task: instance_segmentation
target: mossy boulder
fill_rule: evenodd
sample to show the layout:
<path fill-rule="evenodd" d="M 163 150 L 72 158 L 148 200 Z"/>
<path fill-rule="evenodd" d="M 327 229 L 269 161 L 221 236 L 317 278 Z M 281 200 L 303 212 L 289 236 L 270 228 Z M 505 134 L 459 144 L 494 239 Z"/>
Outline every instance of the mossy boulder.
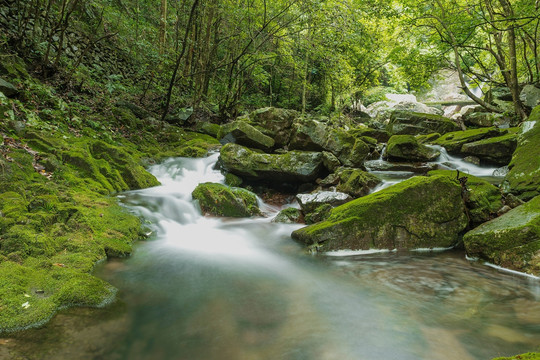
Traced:
<path fill-rule="evenodd" d="M 234 217 L 248 217 L 256 215 L 260 215 L 257 198 L 255 194 L 243 188 L 236 188 L 217 183 L 203 183 L 198 185 L 192 193 L 193 199 L 197 201 L 203 213 L 215 216 Z"/>
<path fill-rule="evenodd" d="M 297 111 L 272 107 L 267 107 L 256 110 L 250 113 L 248 117 L 251 125 L 253 125 L 266 135 L 273 139 L 275 142 L 276 146 L 281 147 L 285 146 L 289 142 L 291 135 L 291 128 L 293 123 L 300 115 Z"/>
<path fill-rule="evenodd" d="M 463 240 L 468 255 L 482 259 L 503 267 L 536 275 L 540 275 L 540 195 L 528 202 L 511 210 L 502 216 L 485 223 L 466 233 Z"/>
<path fill-rule="evenodd" d="M 293 126 L 291 138 L 288 147 L 291 150 L 316 151 L 323 151 L 327 133 L 329 130 L 326 123 L 311 118 L 307 118 L 305 119 L 299 119 Z"/>
<path fill-rule="evenodd" d="M 377 140 L 377 142 L 382 143 L 386 143 L 390 137 L 391 135 L 388 131 L 381 129 L 376 129 L 368 127 L 361 127 L 363 128 L 354 129 L 350 131 L 355 137 L 369 137 Z"/>
<path fill-rule="evenodd" d="M 290 207 L 280 211 L 272 221 L 272 222 L 279 223 L 285 223 L 289 224 L 296 223 L 301 223 L 303 219 L 303 216 L 301 210 L 296 208 Z"/>
<path fill-rule="evenodd" d="M 350 195 L 354 197 L 366 196 L 374 187 L 382 182 L 379 178 L 372 174 L 356 168 L 340 168 L 336 173 L 338 180 L 336 190 Z"/>
<path fill-rule="evenodd" d="M 394 135 L 389 139 L 386 151 L 387 157 L 392 160 L 399 161 L 413 161 L 411 162 L 420 161 L 418 162 L 427 161 L 431 161 L 437 158 L 440 154 L 440 152 L 425 145 L 419 143 L 415 137 L 411 135 Z"/>
<path fill-rule="evenodd" d="M 473 224 L 479 224 L 490 220 L 496 217 L 498 212 L 503 206 L 503 198 L 500 189 L 483 179 L 474 176 L 461 173 L 459 177 L 467 176 L 466 186 L 467 190 L 464 196 L 470 219 Z M 428 175 L 431 176 L 443 175 L 448 177 L 451 179 L 456 179 L 457 172 L 453 170 L 435 170 L 429 172 Z"/>
<path fill-rule="evenodd" d="M 245 146 L 260 149 L 267 151 L 271 150 L 274 146 L 275 142 L 271 137 L 265 135 L 254 127 L 244 121 L 238 120 L 228 124 L 222 125 L 218 136 L 219 138 Z"/>
<path fill-rule="evenodd" d="M 440 115 L 410 112 L 406 111 L 393 111 L 386 129 L 390 134 L 399 135 L 414 135 L 435 133 L 444 134 L 448 132 L 456 131 L 460 130 L 459 126 L 451 120 Z"/>
<path fill-rule="evenodd" d="M 290 151 L 282 154 L 270 154 L 260 153 L 239 145 L 230 143 L 222 147 L 220 154 L 220 159 L 221 163 L 226 170 L 243 178 L 258 181 L 269 181 L 277 185 L 284 182 L 297 183 L 311 182 L 318 177 L 323 169 L 323 157 L 321 152 Z"/>
<path fill-rule="evenodd" d="M 497 137 L 507 134 L 508 131 L 504 129 L 500 129 L 493 127 L 487 128 L 473 129 L 462 131 L 448 132 L 433 142 L 433 144 L 443 146 L 449 153 L 456 154 L 460 153 L 463 145 L 488 138 Z"/>
<path fill-rule="evenodd" d="M 514 133 L 510 133 L 505 135 L 476 141 L 471 143 L 467 143 L 462 146 L 461 151 L 462 154 L 471 156 L 475 156 L 481 159 L 482 161 L 501 165 L 507 165 L 511 160 L 514 152 L 517 146 L 517 135 Z"/>
<path fill-rule="evenodd" d="M 293 238 L 309 246 L 315 246 L 323 251 L 347 249 L 353 250 L 374 248 L 381 249 L 403 249 L 449 247 L 456 245 L 459 239 L 459 234 L 464 230 L 468 223 L 461 194 L 461 188 L 459 184 L 445 176 L 422 177 L 418 176 L 380 191 L 352 201 L 333 209 L 325 221 L 298 230 L 292 233 Z"/>
<path fill-rule="evenodd" d="M 504 192 L 513 193 L 523 200 L 528 200 L 536 196 L 540 195 L 540 106 L 537 106 L 530 115 L 528 121 L 522 125 L 522 131 L 518 138 L 518 144 L 516 149 L 512 156 L 512 159 L 509 165 L 509 171 L 504 180 L 503 185 Z"/>
<path fill-rule="evenodd" d="M 2 92 L 5 96 L 9 97 L 13 97 L 17 95 L 18 95 L 19 92 L 17 88 L 12 84 L 8 82 L 1 78 L 0 79 L 0 92 Z"/>

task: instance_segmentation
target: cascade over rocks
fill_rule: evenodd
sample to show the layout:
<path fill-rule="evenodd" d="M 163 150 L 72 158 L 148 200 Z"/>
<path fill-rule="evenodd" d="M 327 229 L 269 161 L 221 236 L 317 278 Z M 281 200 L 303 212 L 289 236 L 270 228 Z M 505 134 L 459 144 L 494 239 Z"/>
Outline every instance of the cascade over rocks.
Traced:
<path fill-rule="evenodd" d="M 437 158 L 440 154 L 440 152 L 418 142 L 418 141 L 413 135 L 394 135 L 389 139 L 386 154 L 391 159 L 399 161 L 431 161 Z"/>
<path fill-rule="evenodd" d="M 220 161 L 225 170 L 246 179 L 257 181 L 267 181 L 276 186 L 286 182 L 296 184 L 311 182 L 318 178 L 321 174 L 323 170 L 323 156 L 321 152 L 291 151 L 280 154 L 268 154 L 260 153 L 240 145 L 230 143 L 223 146 L 220 153 Z"/>
<path fill-rule="evenodd" d="M 466 233 L 463 240 L 468 255 L 472 257 L 478 257 L 499 266 L 540 276 L 540 195 L 528 202 L 511 210 L 502 216 L 485 223 Z"/>
<path fill-rule="evenodd" d="M 435 133 L 444 134 L 448 132 L 461 130 L 460 128 L 455 122 L 440 115 L 416 113 L 405 111 L 393 111 L 386 129 L 390 133 L 396 135 L 414 135 Z"/>
<path fill-rule="evenodd" d="M 353 250 L 382 249 L 406 249 L 444 247 L 450 247 L 456 245 L 459 239 L 459 233 L 464 230 L 468 223 L 461 194 L 461 187 L 457 182 L 445 176 L 423 177 L 418 176 L 364 197 L 359 198 L 331 210 L 329 216 L 325 221 L 294 231 L 292 237 L 305 245 L 313 246 L 322 251 L 340 250 L 347 249 Z"/>
<path fill-rule="evenodd" d="M 540 195 L 540 106 L 536 106 L 533 110 L 527 122 L 523 123 L 518 139 L 517 147 L 512 156 L 512 159 L 509 165 L 509 171 L 504 180 L 503 184 L 503 188 L 506 193 L 513 193 L 523 200 L 528 200 L 536 196 Z"/>
<path fill-rule="evenodd" d="M 443 135 L 434 141 L 433 144 L 443 146 L 450 154 L 457 154 L 461 153 L 462 145 L 485 139 L 506 135 L 509 130 L 490 127 L 489 128 L 473 129 L 462 131 L 451 132 Z"/>

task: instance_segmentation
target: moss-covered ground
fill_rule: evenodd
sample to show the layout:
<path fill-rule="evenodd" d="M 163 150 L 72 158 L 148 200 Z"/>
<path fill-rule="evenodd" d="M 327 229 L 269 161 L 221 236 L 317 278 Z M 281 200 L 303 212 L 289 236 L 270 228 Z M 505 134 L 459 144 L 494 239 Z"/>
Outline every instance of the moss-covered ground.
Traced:
<path fill-rule="evenodd" d="M 2 59 L 4 67 L 14 70 L 2 76 L 17 85 L 20 95 L 9 99 L 0 92 L 0 333 L 20 330 L 41 325 L 52 317 L 58 309 L 73 306 L 104 306 L 115 299 L 116 288 L 93 276 L 92 271 L 96 263 L 111 257 L 123 257 L 131 255 L 133 242 L 143 237 L 144 230 L 139 219 L 120 206 L 114 196 L 117 192 L 154 186 L 159 184 L 156 178 L 145 170 L 144 166 L 160 159 L 172 156 L 203 156 L 220 143 L 211 136 L 187 131 L 153 119 L 140 119 L 130 110 L 116 106 L 112 99 L 100 98 L 74 99 L 59 93 L 52 87 L 30 76 L 23 62 L 15 56 Z"/>

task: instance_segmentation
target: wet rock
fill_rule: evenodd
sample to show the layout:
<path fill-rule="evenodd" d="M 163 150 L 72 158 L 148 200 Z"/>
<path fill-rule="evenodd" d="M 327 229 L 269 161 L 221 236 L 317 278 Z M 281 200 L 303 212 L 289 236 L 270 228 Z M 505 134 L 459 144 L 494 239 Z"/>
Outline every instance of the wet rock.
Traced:
<path fill-rule="evenodd" d="M 268 107 L 266 108 L 262 108 L 250 113 L 248 117 L 251 125 L 257 127 L 262 132 L 273 139 L 277 147 L 282 147 L 289 143 L 292 131 L 291 130 L 293 122 L 301 115 L 297 111 L 272 107 Z"/>
<path fill-rule="evenodd" d="M 244 121 L 238 120 L 231 123 L 223 125 L 219 133 L 218 138 L 222 139 L 226 138 L 228 142 L 232 142 L 249 147 L 268 151 L 272 149 L 275 143 L 273 139 L 265 135 L 254 127 Z"/>
<path fill-rule="evenodd" d="M 301 207 L 302 211 L 306 214 L 311 212 L 320 206 L 324 204 L 328 204 L 334 207 L 345 203 L 353 199 L 352 197 L 346 193 L 329 191 L 318 191 L 313 193 L 307 194 L 298 194 L 296 197 Z"/>
<path fill-rule="evenodd" d="M 480 159 L 478 157 L 474 156 L 468 156 L 463 159 L 464 161 L 478 166 L 479 164 L 480 166 Z M 500 175 L 495 175 L 494 173 L 494 176 L 498 176 Z"/>
<path fill-rule="evenodd" d="M 443 135 L 434 142 L 434 144 L 442 146 L 451 154 L 459 154 L 463 145 L 469 143 L 489 138 L 501 136 L 507 134 L 509 130 L 504 130 L 498 129 L 494 127 L 489 128 L 473 129 L 462 131 L 450 132 Z"/>
<path fill-rule="evenodd" d="M 509 171 L 503 183 L 503 188 L 506 193 L 513 193 L 523 200 L 528 200 L 535 196 L 540 195 L 540 106 L 537 106 L 532 112 L 527 122 L 522 125 L 522 131 L 518 138 L 518 144 L 516 149 L 512 156 L 512 159 L 509 165 Z"/>
<path fill-rule="evenodd" d="M 319 176 L 324 167 L 322 153 L 318 152 L 294 151 L 285 152 L 284 154 L 266 154 L 257 152 L 243 146 L 231 143 L 222 147 L 221 152 L 220 159 L 223 166 L 226 170 L 243 178 L 258 181 L 269 181 L 275 185 L 285 182 L 294 183 L 301 183 L 314 181 Z"/>
<path fill-rule="evenodd" d="M 208 214 L 216 216 L 237 217 L 248 217 L 261 214 L 258 206 L 258 202 L 255 194 L 243 188 L 239 188 L 229 187 L 225 185 L 214 183 L 204 183 L 198 185 L 192 193 L 193 200 L 197 200 L 203 214 Z"/>
<path fill-rule="evenodd" d="M 327 169 L 331 172 L 333 172 L 338 169 L 341 165 L 341 163 L 337 157 L 331 153 L 327 151 L 322 151 L 323 157 L 323 163 L 326 168 Z"/>
<path fill-rule="evenodd" d="M 289 224 L 296 223 L 301 223 L 303 219 L 303 217 L 302 213 L 299 209 L 291 207 L 280 211 L 272 221 L 272 222 L 277 223 L 285 223 Z"/>
<path fill-rule="evenodd" d="M 293 150 L 316 151 L 322 151 L 328 129 L 326 124 L 314 119 L 303 119 L 294 124 L 293 133 L 289 145 L 289 149 Z"/>
<path fill-rule="evenodd" d="M 338 180 L 336 190 L 350 195 L 354 197 L 366 196 L 371 190 L 382 182 L 379 178 L 372 174 L 359 169 L 351 168 L 341 168 L 336 173 Z"/>
<path fill-rule="evenodd" d="M 462 154 L 475 156 L 486 162 L 504 165 L 509 163 L 516 148 L 517 144 L 517 134 L 511 133 L 503 136 L 495 137 L 464 144 L 461 149 Z"/>
<path fill-rule="evenodd" d="M 394 135 L 389 139 L 386 154 L 389 159 L 400 161 L 431 161 L 440 156 L 440 152 L 425 145 L 419 143 L 415 137 L 411 135 Z"/>
<path fill-rule="evenodd" d="M 377 129 L 366 127 L 364 128 L 354 129 L 350 131 L 356 137 L 363 137 L 365 136 L 376 139 L 378 143 L 386 143 L 390 137 L 391 135 L 385 130 L 381 129 Z"/>
<path fill-rule="evenodd" d="M 8 97 L 12 97 L 17 96 L 19 92 L 17 88 L 12 84 L 0 78 L 0 92 L 4 94 L 4 95 Z"/>
<path fill-rule="evenodd" d="M 323 204 L 314 209 L 309 213 L 305 214 L 305 223 L 309 225 L 317 223 L 323 221 L 327 219 L 330 213 L 330 211 L 334 208 L 329 204 Z"/>
<path fill-rule="evenodd" d="M 503 177 L 507 175 L 509 170 L 508 166 L 503 166 L 498 168 L 493 172 L 493 176 L 498 176 Z"/>
<path fill-rule="evenodd" d="M 418 176 L 375 193 L 357 199 L 335 208 L 330 213 L 329 218 L 320 223 L 297 230 L 292 234 L 294 239 L 307 245 L 316 245 L 323 251 L 346 249 L 354 250 L 375 248 L 382 249 L 404 249 L 442 247 L 450 247 L 458 242 L 460 232 L 466 228 L 467 220 L 461 195 L 461 187 L 454 181 L 444 176 L 436 176 L 427 178 Z"/>
<path fill-rule="evenodd" d="M 394 111 L 390 117 L 390 121 L 387 127 L 387 131 L 392 134 L 399 135 L 412 135 L 436 133 L 443 134 L 454 131 L 458 131 L 460 128 L 455 122 L 440 115 L 416 113 L 415 112 L 399 111 Z"/>
<path fill-rule="evenodd" d="M 537 87 L 533 85 L 526 85 L 523 89 L 520 94 L 520 99 L 526 107 L 533 108 L 539 105 L 540 105 L 540 89 Z"/>
<path fill-rule="evenodd" d="M 182 125 L 186 123 L 190 118 L 194 112 L 193 108 L 191 107 L 187 107 L 189 108 L 182 108 L 176 109 L 172 111 L 166 116 L 165 121 L 166 121 L 170 124 Z"/>
<path fill-rule="evenodd" d="M 474 224 L 480 224 L 495 218 L 503 205 L 503 200 L 501 192 L 497 187 L 485 180 L 471 175 L 465 175 L 461 173 L 459 177 L 466 176 L 468 181 L 465 184 L 467 190 L 463 195 L 467 207 L 469 212 L 470 221 Z M 455 170 L 436 170 L 428 173 L 429 176 L 441 175 L 446 176 L 450 179 L 456 179 L 457 173 Z"/>
<path fill-rule="evenodd" d="M 466 233 L 463 240 L 468 256 L 477 257 L 503 267 L 536 275 L 540 275 L 540 196 L 537 197 L 497 218 L 485 223 Z"/>
<path fill-rule="evenodd" d="M 407 172 L 419 174 L 425 174 L 429 171 L 437 169 L 439 166 L 435 163 L 417 163 L 413 164 L 401 163 L 397 163 L 381 160 L 374 160 L 372 161 L 365 161 L 365 167 L 370 171 L 398 172 Z"/>

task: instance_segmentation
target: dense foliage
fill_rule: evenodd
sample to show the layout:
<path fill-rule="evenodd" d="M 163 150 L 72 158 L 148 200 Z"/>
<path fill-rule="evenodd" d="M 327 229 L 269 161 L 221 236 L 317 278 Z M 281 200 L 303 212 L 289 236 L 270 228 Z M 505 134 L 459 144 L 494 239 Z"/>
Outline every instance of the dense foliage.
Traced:
<path fill-rule="evenodd" d="M 312 0 L 192 0 L 155 2 L 147 0 L 3 0 L 18 18 L 17 25 L 1 39 L 26 50 L 30 58 L 38 61 L 45 76 L 52 76 L 62 68 L 61 79 L 67 85 L 89 86 L 93 81 L 106 79 L 108 92 L 130 88 L 142 100 L 148 100 L 163 112 L 172 105 L 206 107 L 226 117 L 254 107 L 270 106 L 323 111 L 340 110 L 361 100 L 366 90 L 378 84 L 400 91 L 420 89 L 434 72 L 442 68 L 454 68 L 458 70 L 466 92 L 489 110 L 497 112 L 514 111 L 523 119 L 527 114 L 519 99 L 519 86 L 540 81 L 538 4 L 530 0 L 476 0 L 472 1 L 440 0 L 436 1 L 406 0 L 385 2 L 349 0 L 332 1 Z M 511 91 L 515 109 L 504 109 L 494 103 L 473 95 L 475 86 L 484 89 L 506 85 Z M 106 57 L 109 64 L 103 65 L 101 51 L 111 44 L 124 55 Z M 128 62 L 129 68 L 117 66 L 119 62 Z"/>

